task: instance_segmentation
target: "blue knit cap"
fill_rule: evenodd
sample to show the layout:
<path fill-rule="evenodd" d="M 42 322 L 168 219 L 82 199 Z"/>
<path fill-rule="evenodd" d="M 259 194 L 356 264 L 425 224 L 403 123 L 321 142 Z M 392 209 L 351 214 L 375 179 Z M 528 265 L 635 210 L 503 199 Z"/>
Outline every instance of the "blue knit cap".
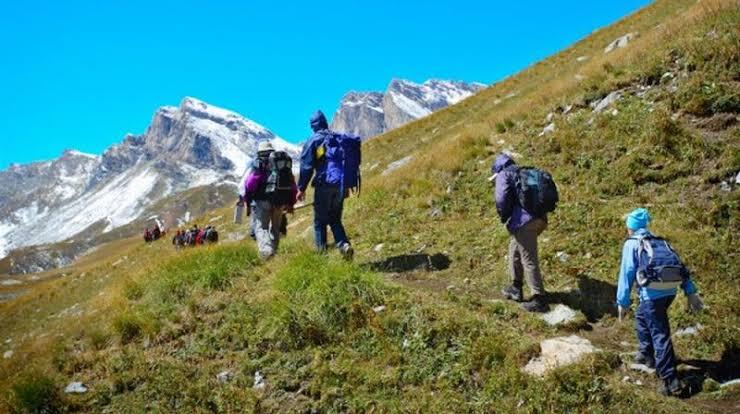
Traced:
<path fill-rule="evenodd" d="M 638 230 L 646 227 L 651 220 L 651 218 L 648 212 L 645 208 L 638 208 L 629 213 L 626 218 L 626 227 L 631 230 Z"/>

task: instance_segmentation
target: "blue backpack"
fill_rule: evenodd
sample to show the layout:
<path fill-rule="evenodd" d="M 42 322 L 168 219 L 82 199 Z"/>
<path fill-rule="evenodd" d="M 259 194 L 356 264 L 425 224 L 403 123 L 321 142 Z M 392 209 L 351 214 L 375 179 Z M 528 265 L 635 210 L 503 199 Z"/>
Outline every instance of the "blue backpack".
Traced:
<path fill-rule="evenodd" d="M 326 170 L 325 183 L 332 185 L 337 185 L 344 189 L 359 189 L 361 185 L 361 176 L 360 172 L 361 156 L 361 138 L 358 136 L 327 131 L 320 149 L 326 163 Z"/>
<path fill-rule="evenodd" d="M 631 239 L 638 241 L 639 245 L 638 250 L 638 257 L 637 282 L 639 286 L 652 289 L 663 290 L 675 289 L 681 286 L 689 277 L 689 272 L 677 254 L 668 241 L 662 238 L 653 236 L 631 237 Z"/>
<path fill-rule="evenodd" d="M 552 177 L 548 172 L 532 167 L 523 167 L 518 169 L 517 178 L 517 193 L 519 205 L 525 210 L 536 217 L 542 217 L 555 210 L 559 199 L 557 187 Z"/>

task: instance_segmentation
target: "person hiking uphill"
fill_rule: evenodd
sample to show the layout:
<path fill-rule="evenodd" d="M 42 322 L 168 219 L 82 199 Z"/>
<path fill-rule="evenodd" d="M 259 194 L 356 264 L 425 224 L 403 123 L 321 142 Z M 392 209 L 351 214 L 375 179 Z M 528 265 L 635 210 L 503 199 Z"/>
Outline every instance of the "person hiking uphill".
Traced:
<path fill-rule="evenodd" d="M 342 222 L 344 199 L 349 196 L 351 188 L 359 188 L 360 182 L 359 168 L 361 160 L 361 139 L 356 136 L 340 134 L 329 130 L 326 118 L 321 111 L 317 111 L 310 119 L 310 124 L 313 134 L 303 147 L 300 160 L 300 174 L 298 184 L 298 200 L 303 201 L 310 181 L 313 175 L 314 199 L 314 221 L 315 243 L 318 251 L 325 252 L 327 247 L 327 225 L 331 229 L 336 246 L 347 261 L 352 259 L 354 251 Z"/>
<path fill-rule="evenodd" d="M 651 218 L 647 210 L 643 208 L 638 208 L 627 215 L 626 222 L 628 237 L 623 246 L 616 298 L 619 320 L 623 319 L 631 305 L 630 293 L 636 282 L 640 302 L 635 313 L 637 339 L 639 343 L 639 349 L 635 356 L 635 362 L 654 368 L 662 383 L 658 391 L 665 396 L 679 396 L 684 388 L 677 375 L 676 359 L 672 343 L 668 315 L 668 308 L 674 300 L 679 286 L 687 296 L 688 307 L 691 312 L 700 312 L 703 308 L 703 302 L 697 293 L 697 289 L 683 263 L 667 241 L 651 234 L 647 228 Z"/>
<path fill-rule="evenodd" d="M 505 298 L 519 302 L 523 302 L 523 280 L 525 279 L 533 295 L 529 302 L 522 303 L 522 308 L 531 312 L 544 312 L 549 309 L 538 259 L 538 236 L 547 228 L 547 213 L 553 210 L 558 200 L 556 188 L 549 174 L 533 168 L 520 168 L 510 156 L 502 153 L 497 156 L 492 167 L 493 176 L 489 180 L 495 183 L 495 202 L 498 215 L 510 234 L 508 257 L 511 284 L 501 291 Z M 531 185 L 524 189 L 522 183 Z M 532 185 L 532 182 L 540 186 Z"/>
<path fill-rule="evenodd" d="M 258 252 L 263 260 L 267 260 L 276 254 L 280 237 L 280 229 L 283 218 L 284 211 L 292 212 L 298 191 L 292 171 L 292 161 L 288 154 L 282 151 L 274 151 L 272 144 L 268 141 L 261 141 L 258 147 L 258 153 L 262 156 L 267 156 L 267 162 L 255 166 L 247 177 L 245 184 L 245 192 L 244 201 L 249 205 L 254 201 L 254 211 L 250 213 L 253 215 Z"/>

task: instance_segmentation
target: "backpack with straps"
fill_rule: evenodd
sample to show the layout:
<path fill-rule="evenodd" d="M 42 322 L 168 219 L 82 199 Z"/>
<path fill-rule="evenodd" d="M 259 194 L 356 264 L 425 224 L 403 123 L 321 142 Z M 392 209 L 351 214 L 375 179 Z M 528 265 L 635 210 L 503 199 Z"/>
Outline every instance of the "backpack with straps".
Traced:
<path fill-rule="evenodd" d="M 689 277 L 689 272 L 677 254 L 668 241 L 662 238 L 653 236 L 644 236 L 642 237 L 631 237 L 630 239 L 637 240 L 639 245 L 638 250 L 638 266 L 636 279 L 639 286 L 652 289 L 663 290 L 675 289 L 681 286 Z"/>
<path fill-rule="evenodd" d="M 319 150 L 321 153 L 318 158 L 324 157 L 323 161 L 326 162 L 326 170 L 325 183 L 332 185 L 337 185 L 346 190 L 359 189 L 361 185 L 361 176 L 360 172 L 361 156 L 361 138 L 358 136 L 327 131 L 325 135 L 324 140 Z"/>
<path fill-rule="evenodd" d="M 525 210 L 534 216 L 541 217 L 555 210 L 559 199 L 558 191 L 555 183 L 552 177 L 548 172 L 532 167 L 524 167 L 518 169 L 517 176 L 517 193 L 520 206 Z"/>
<path fill-rule="evenodd" d="M 267 198 L 273 205 L 278 206 L 288 205 L 292 202 L 294 177 L 292 170 L 292 159 L 285 151 L 274 151 L 269 155 L 268 169 L 269 173 L 265 185 L 265 194 Z"/>

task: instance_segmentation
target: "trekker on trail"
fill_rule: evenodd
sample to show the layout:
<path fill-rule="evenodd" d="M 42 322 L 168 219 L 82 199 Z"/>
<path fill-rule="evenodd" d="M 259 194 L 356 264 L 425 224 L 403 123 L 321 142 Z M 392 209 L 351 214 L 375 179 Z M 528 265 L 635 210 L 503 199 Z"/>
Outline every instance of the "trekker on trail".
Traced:
<path fill-rule="evenodd" d="M 523 280 L 525 279 L 532 293 L 530 301 L 523 303 L 522 308 L 531 312 L 546 312 L 549 308 L 538 259 L 538 237 L 547 227 L 547 213 L 553 210 L 558 200 L 556 187 L 549 174 L 534 168 L 520 168 L 510 156 L 500 153 L 491 167 L 493 174 L 488 180 L 495 183 L 495 201 L 497 212 L 502 223 L 506 224 L 507 229 L 511 236 L 508 253 L 509 268 L 511 284 L 502 289 L 502 293 L 505 298 L 519 302 L 523 302 Z M 527 188 L 523 188 L 522 182 L 526 182 Z"/>
<path fill-rule="evenodd" d="M 635 362 L 656 369 L 656 373 L 662 381 L 658 391 L 665 396 L 679 396 L 684 389 L 677 375 L 676 358 L 672 344 L 668 313 L 668 308 L 674 300 L 679 286 L 687 296 L 688 307 L 691 312 L 700 312 L 704 305 L 691 278 L 688 270 L 667 241 L 651 234 L 647 228 L 651 218 L 647 210 L 643 208 L 638 208 L 627 215 L 626 222 L 628 236 L 623 247 L 616 299 L 618 306 L 619 321 L 623 319 L 630 307 L 632 286 L 637 283 L 638 296 L 640 301 L 635 314 L 637 339 L 639 343 L 639 349 L 635 355 Z"/>
<path fill-rule="evenodd" d="M 254 209 L 251 213 L 255 221 L 255 233 L 259 255 L 263 260 L 267 260 L 276 254 L 280 237 L 280 228 L 284 212 L 292 212 L 296 201 L 297 189 L 292 170 L 292 161 L 289 155 L 283 151 L 274 151 L 272 144 L 268 141 L 261 141 L 258 147 L 258 153 L 262 156 L 267 155 L 267 163 L 257 163 L 247 177 L 245 184 L 245 202 L 249 205 L 254 201 Z"/>
<path fill-rule="evenodd" d="M 327 225 L 333 233 L 335 244 L 345 259 L 351 260 L 354 252 L 342 222 L 342 218 L 344 199 L 349 196 L 351 188 L 359 189 L 360 181 L 359 168 L 361 160 L 361 141 L 359 137 L 341 134 L 329 130 L 326 118 L 321 111 L 317 111 L 310 119 L 310 124 L 313 134 L 303 146 L 300 161 L 300 174 L 298 184 L 298 200 L 303 201 L 309 184 L 313 176 L 314 198 L 313 202 L 315 242 L 318 251 L 325 252 L 327 248 Z"/>

